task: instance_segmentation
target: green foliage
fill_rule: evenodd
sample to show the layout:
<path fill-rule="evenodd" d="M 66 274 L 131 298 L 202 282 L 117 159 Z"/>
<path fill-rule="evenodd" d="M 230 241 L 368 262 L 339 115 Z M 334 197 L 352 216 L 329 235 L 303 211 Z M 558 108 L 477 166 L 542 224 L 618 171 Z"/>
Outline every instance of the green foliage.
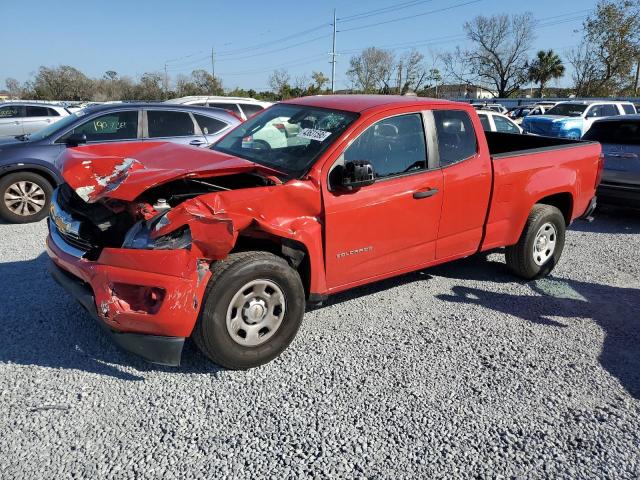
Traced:
<path fill-rule="evenodd" d="M 561 78 L 565 72 L 565 68 L 561 59 L 552 49 L 546 51 L 540 50 L 533 61 L 529 66 L 528 75 L 529 80 L 538 84 L 539 84 L 539 98 L 543 97 L 545 85 L 551 80 Z"/>

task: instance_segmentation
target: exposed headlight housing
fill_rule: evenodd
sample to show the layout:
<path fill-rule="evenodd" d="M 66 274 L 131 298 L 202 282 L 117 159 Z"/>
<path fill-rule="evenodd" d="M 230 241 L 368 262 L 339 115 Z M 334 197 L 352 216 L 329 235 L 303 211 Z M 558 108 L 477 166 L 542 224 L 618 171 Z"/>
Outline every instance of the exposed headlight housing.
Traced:
<path fill-rule="evenodd" d="M 152 238 L 151 233 L 156 226 L 162 222 L 166 222 L 165 216 L 167 211 L 147 221 L 139 221 L 128 231 L 121 248 L 136 249 L 167 250 L 182 249 L 190 249 L 192 242 L 191 232 L 187 225 L 182 226 L 163 236 Z"/>

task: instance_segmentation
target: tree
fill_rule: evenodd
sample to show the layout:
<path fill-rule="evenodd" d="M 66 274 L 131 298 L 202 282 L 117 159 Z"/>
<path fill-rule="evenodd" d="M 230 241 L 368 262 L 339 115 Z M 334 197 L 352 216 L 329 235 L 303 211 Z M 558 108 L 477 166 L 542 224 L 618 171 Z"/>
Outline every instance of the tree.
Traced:
<path fill-rule="evenodd" d="M 494 91 L 499 98 L 507 97 L 516 92 L 528 79 L 527 61 L 534 37 L 533 20 L 531 13 L 517 15 L 496 15 L 489 17 L 479 16 L 464 24 L 465 35 L 472 45 L 471 49 L 463 50 L 459 47 L 453 52 L 442 56 L 448 74 L 460 82 Z"/>
<path fill-rule="evenodd" d="M 398 93 L 403 95 L 410 91 L 416 92 L 423 87 L 425 82 L 429 77 L 427 69 L 424 63 L 424 55 L 415 49 L 402 56 L 397 65 L 398 76 L 397 89 Z"/>
<path fill-rule="evenodd" d="M 163 83 L 164 85 L 164 74 L 157 72 L 147 72 L 142 75 L 139 82 L 135 87 L 135 99 L 140 100 L 159 100 L 164 98 Z"/>
<path fill-rule="evenodd" d="M 528 79 L 533 82 L 539 84 L 539 97 L 543 98 L 544 89 L 545 85 L 551 80 L 561 78 L 565 72 L 565 68 L 561 59 L 552 49 L 546 51 L 542 50 L 538 51 L 536 57 L 529 67 L 528 75 Z"/>
<path fill-rule="evenodd" d="M 285 99 L 290 97 L 291 93 L 291 86 L 290 84 L 291 78 L 288 72 L 284 69 L 274 70 L 269 79 L 269 85 L 271 88 L 281 100 Z"/>
<path fill-rule="evenodd" d="M 389 93 L 391 79 L 394 69 L 394 56 L 392 52 L 374 47 L 368 47 L 358 55 L 353 56 L 350 60 L 350 67 L 347 73 L 356 88 L 364 93 Z"/>
<path fill-rule="evenodd" d="M 585 38 L 579 47 L 570 52 L 569 61 L 575 69 L 576 64 L 580 67 L 578 73 L 574 75 L 576 93 L 584 94 L 585 90 L 591 95 L 606 96 L 621 93 L 632 85 L 632 67 L 639 61 L 640 53 L 640 8 L 637 0 L 600 0 L 594 13 L 587 18 L 584 23 Z"/>
<path fill-rule="evenodd" d="M 5 85 L 8 92 L 10 98 L 14 99 L 21 98 L 23 90 L 20 85 L 19 81 L 14 78 L 7 78 L 5 81 Z"/>
<path fill-rule="evenodd" d="M 52 68 L 41 66 L 33 81 L 30 85 L 36 98 L 47 100 L 87 100 L 91 98 L 93 87 L 93 82 L 81 72 L 75 68 L 67 65 L 63 65 L 58 67 Z"/>
<path fill-rule="evenodd" d="M 323 72 L 317 71 L 312 71 L 311 78 L 314 84 L 313 87 L 317 93 L 322 92 L 328 84 L 330 80 Z"/>

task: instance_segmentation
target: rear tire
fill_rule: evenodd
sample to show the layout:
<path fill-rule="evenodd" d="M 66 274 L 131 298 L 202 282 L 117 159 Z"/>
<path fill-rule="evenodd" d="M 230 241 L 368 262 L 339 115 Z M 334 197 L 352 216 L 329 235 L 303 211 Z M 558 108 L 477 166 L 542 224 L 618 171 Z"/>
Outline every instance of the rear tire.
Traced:
<path fill-rule="evenodd" d="M 546 276 L 551 272 L 560 259 L 564 247 L 565 239 L 566 225 L 564 217 L 558 208 L 549 205 L 537 204 L 531 210 L 524 229 L 517 244 L 506 248 L 506 262 L 508 266 L 514 273 L 523 278 L 529 280 Z"/>
<path fill-rule="evenodd" d="M 52 185 L 43 176 L 30 172 L 15 172 L 0 178 L 0 217 L 10 223 L 25 223 L 36 222 L 43 219 L 48 215 L 53 189 Z"/>
<path fill-rule="evenodd" d="M 303 317 L 305 308 L 305 293 L 299 274 L 285 260 L 269 252 L 249 251 L 231 254 L 224 260 L 213 264 L 213 273 L 206 292 L 203 307 L 192 336 L 199 349 L 214 362 L 228 369 L 248 369 L 271 361 L 287 348 L 297 333 Z"/>

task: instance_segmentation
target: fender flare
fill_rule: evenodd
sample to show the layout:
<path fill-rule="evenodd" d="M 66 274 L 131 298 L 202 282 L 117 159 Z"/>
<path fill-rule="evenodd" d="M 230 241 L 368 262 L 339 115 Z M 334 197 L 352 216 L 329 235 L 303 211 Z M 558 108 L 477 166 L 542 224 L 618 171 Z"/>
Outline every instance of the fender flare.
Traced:
<path fill-rule="evenodd" d="M 47 179 L 52 181 L 52 185 L 54 188 L 64 182 L 58 171 L 50 164 L 41 160 L 33 159 L 25 159 L 23 160 L 0 166 L 0 178 L 6 175 L 14 172 L 25 171 L 39 173 Z"/>

